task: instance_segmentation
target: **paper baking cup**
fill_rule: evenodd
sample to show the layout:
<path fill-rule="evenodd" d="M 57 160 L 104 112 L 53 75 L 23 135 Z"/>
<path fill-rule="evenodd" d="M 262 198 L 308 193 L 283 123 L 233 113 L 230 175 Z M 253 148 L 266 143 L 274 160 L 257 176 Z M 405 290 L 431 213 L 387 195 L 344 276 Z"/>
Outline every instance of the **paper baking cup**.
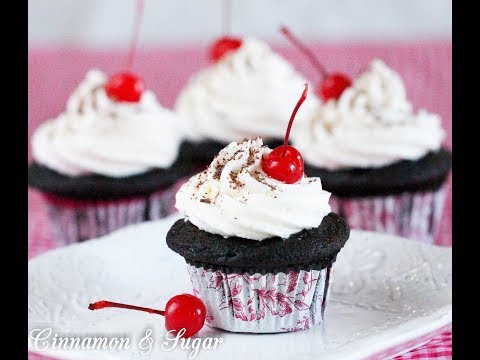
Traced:
<path fill-rule="evenodd" d="M 105 235 L 113 231 L 132 224 L 136 224 L 144 221 L 160 219 L 175 212 L 175 194 L 181 184 L 177 184 L 165 190 L 161 190 L 149 195 L 125 199 L 103 200 L 84 200 L 56 197 L 49 195 L 45 195 L 47 209 L 51 224 L 53 240 L 58 246 L 65 245 L 90 239 Z"/>
<path fill-rule="evenodd" d="M 176 212 L 177 210 L 175 207 L 175 198 L 176 194 L 180 188 L 189 178 L 183 178 L 175 183 L 172 187 L 168 188 L 168 190 L 164 190 L 153 193 L 149 198 L 149 207 L 148 216 L 149 220 L 157 220 L 163 218 Z"/>
<path fill-rule="evenodd" d="M 194 294 L 203 300 L 207 309 L 206 325 L 234 332 L 266 333 L 290 332 L 308 329 L 323 322 L 325 308 L 327 303 L 331 281 L 332 265 L 322 270 L 294 271 L 287 273 L 247 274 L 228 274 L 222 271 L 206 270 L 202 267 L 198 268 L 192 265 L 187 265 L 192 284 Z"/>
<path fill-rule="evenodd" d="M 338 214 L 345 219 L 351 228 L 356 229 L 375 231 L 398 235 L 408 238 L 418 240 L 427 243 L 433 244 L 438 230 L 444 206 L 446 190 L 444 186 L 438 190 L 433 192 L 425 192 L 405 193 L 398 195 L 362 198 L 340 198 L 333 195 L 330 200 L 330 204 L 332 211 Z"/>

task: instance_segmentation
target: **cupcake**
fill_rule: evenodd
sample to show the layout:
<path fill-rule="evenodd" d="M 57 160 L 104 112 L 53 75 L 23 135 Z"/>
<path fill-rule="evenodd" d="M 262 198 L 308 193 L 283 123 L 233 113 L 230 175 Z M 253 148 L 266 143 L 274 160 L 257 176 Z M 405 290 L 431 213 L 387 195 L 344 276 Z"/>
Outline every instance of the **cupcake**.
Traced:
<path fill-rule="evenodd" d="M 89 72 L 69 99 L 65 111 L 55 118 L 47 121 L 38 128 L 32 138 L 32 148 L 33 160 L 28 169 L 28 181 L 30 186 L 41 191 L 47 202 L 53 228 L 53 237 L 58 244 L 66 244 L 103 235 L 126 225 L 162 217 L 174 211 L 174 195 L 178 187 L 177 182 L 192 171 L 186 162 L 178 160 L 178 150 L 183 139 L 183 131 L 176 116 L 158 103 L 154 94 L 148 90 L 143 91 L 141 81 L 132 74 L 122 74 L 109 79 L 100 71 L 94 70 Z"/>
<path fill-rule="evenodd" d="M 439 116 L 423 110 L 415 112 L 407 98 L 405 87 L 400 76 L 379 59 L 372 61 L 367 70 L 354 79 L 352 85 L 346 88 L 337 99 L 330 99 L 317 109 L 309 120 L 299 124 L 298 129 L 292 136 L 293 144 L 302 152 L 305 162 L 305 172 L 312 176 L 320 177 L 326 190 L 332 193 L 331 205 L 333 210 L 345 218 L 352 228 L 390 233 L 433 243 L 438 227 L 444 203 L 446 180 L 451 168 L 451 152 L 441 147 L 445 136 Z"/>
<path fill-rule="evenodd" d="M 187 140 L 181 150 L 182 156 L 196 160 L 199 164 L 206 166 L 219 151 L 232 141 L 238 141 L 256 136 L 262 137 L 266 143 L 273 147 L 281 144 L 284 132 L 285 114 L 289 113 L 295 104 L 295 99 L 306 81 L 288 62 L 275 52 L 265 43 L 252 38 L 239 39 L 230 38 L 219 40 L 211 50 L 211 59 L 216 62 L 193 76 L 177 98 L 174 110 L 185 120 L 187 131 Z M 299 114 L 299 122 L 306 121 L 316 107 L 318 100 L 312 96 L 306 102 Z"/>
<path fill-rule="evenodd" d="M 288 125 L 283 145 L 272 150 L 259 138 L 231 143 L 218 153 L 206 170 L 194 176 L 182 186 L 176 196 L 176 206 L 184 218 L 175 222 L 167 234 L 167 245 L 186 259 L 194 293 L 204 301 L 207 310 L 206 323 L 211 326 L 234 332 L 271 333 L 304 330 L 322 323 L 331 285 L 333 267 L 338 253 L 348 240 L 350 231 L 346 222 L 331 211 L 329 204 L 330 193 L 323 190 L 320 178 L 305 176 L 303 158 L 296 148 L 287 145 L 292 124 L 297 112 L 307 95 L 308 83 L 305 90 L 295 106 Z"/>
<path fill-rule="evenodd" d="M 176 196 L 176 207 L 186 217 L 175 222 L 167 234 L 167 243 L 170 248 L 185 258 L 195 295 L 201 298 L 206 304 L 208 325 L 236 332 L 268 333 L 293 331 L 307 329 L 322 322 L 331 283 L 332 270 L 338 253 L 349 237 L 349 228 L 345 221 L 331 211 L 329 204 L 330 193 L 324 190 L 319 178 L 302 176 L 300 180 L 292 184 L 285 183 L 272 178 L 263 170 L 262 161 L 272 150 L 265 146 L 260 138 L 239 142 L 233 142 L 221 150 L 206 170 L 194 176 L 182 186 Z"/>

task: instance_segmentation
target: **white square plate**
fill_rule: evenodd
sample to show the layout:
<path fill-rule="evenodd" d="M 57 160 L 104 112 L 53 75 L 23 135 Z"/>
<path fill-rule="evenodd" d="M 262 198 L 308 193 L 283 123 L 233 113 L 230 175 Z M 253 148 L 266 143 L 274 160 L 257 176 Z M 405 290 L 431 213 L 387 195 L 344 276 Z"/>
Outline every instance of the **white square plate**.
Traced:
<path fill-rule="evenodd" d="M 325 330 L 320 327 L 294 333 L 254 335 L 229 333 L 204 326 L 198 337 L 221 337 L 224 341 L 214 350 L 199 349 L 196 359 L 311 359 L 341 359 L 388 358 L 424 343 L 448 327 L 451 322 L 451 288 L 452 282 L 451 249 L 437 247 L 379 233 L 352 231 L 350 239 L 338 256 L 330 301 L 326 311 Z M 118 309 L 108 309 L 93 312 L 86 309 L 90 302 L 105 299 L 162 309 L 171 296 L 184 292 L 192 293 L 184 259 L 169 250 L 165 242 L 166 233 L 178 215 L 163 220 L 128 227 L 101 238 L 47 252 L 29 261 L 28 330 L 50 328 L 60 336 L 104 336 L 124 334 L 131 338 L 131 349 L 122 351 L 92 350 L 46 350 L 42 354 L 64 359 L 189 359 L 191 350 L 178 347 L 168 353 L 160 347 L 165 340 L 164 320 L 161 316 Z M 153 330 L 153 349 L 148 356 L 141 355 L 138 343 L 148 327 Z M 36 350 L 29 335 L 29 350 Z"/>

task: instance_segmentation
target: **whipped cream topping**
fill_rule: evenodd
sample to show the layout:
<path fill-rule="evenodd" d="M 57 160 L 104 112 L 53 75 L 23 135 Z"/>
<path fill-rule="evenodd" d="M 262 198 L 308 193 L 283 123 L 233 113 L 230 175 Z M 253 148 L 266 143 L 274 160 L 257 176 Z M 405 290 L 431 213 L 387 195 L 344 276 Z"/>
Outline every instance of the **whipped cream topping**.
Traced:
<path fill-rule="evenodd" d="M 309 121 L 297 124 L 298 131 L 292 135 L 292 142 L 302 154 L 306 163 L 318 167 L 330 169 L 382 167 L 401 160 L 417 160 L 429 152 L 438 150 L 445 136 L 439 116 L 422 110 L 416 113 L 413 111 L 411 103 L 407 100 L 406 90 L 401 77 L 380 60 L 374 59 L 366 71 L 359 76 L 350 87 L 346 89 L 338 100 L 331 100 L 320 106 Z"/>
<path fill-rule="evenodd" d="M 94 70 L 89 72 L 68 100 L 66 110 L 56 118 L 48 120 L 39 127 L 32 138 L 33 157 L 39 163 L 67 176 L 79 176 L 89 174 L 99 174 L 112 177 L 123 177 L 142 173 L 154 168 L 168 168 L 176 159 L 183 132 L 178 118 L 170 111 L 162 107 L 157 101 L 153 92 L 146 90 L 138 103 L 116 102 L 107 96 L 103 86 L 108 79 L 102 72 Z"/>
<path fill-rule="evenodd" d="M 232 142 L 219 153 L 206 170 L 192 177 L 179 191 L 176 196 L 176 208 L 191 222 L 199 228 L 208 232 L 226 237 L 236 236 L 254 240 L 260 240 L 277 236 L 285 238 L 304 229 L 309 229 L 319 226 L 324 216 L 330 213 L 329 199 L 330 193 L 322 189 L 321 179 L 304 177 L 296 184 L 285 184 L 267 176 L 261 168 L 261 158 L 272 150 L 265 146 L 260 138 L 240 142 Z"/>
<path fill-rule="evenodd" d="M 290 114 L 306 81 L 287 61 L 271 50 L 267 44 L 251 38 L 246 38 L 239 49 L 227 54 L 217 63 L 200 72 L 193 77 L 177 98 L 175 108 L 178 113 L 187 122 L 188 136 L 192 141 L 199 141 L 203 139 L 212 139 L 220 142 L 227 143 L 257 136 L 264 138 L 283 138 L 288 119 L 286 114 Z M 319 101 L 312 95 L 305 102 L 298 114 L 296 122 L 300 123 L 307 120 Z"/>

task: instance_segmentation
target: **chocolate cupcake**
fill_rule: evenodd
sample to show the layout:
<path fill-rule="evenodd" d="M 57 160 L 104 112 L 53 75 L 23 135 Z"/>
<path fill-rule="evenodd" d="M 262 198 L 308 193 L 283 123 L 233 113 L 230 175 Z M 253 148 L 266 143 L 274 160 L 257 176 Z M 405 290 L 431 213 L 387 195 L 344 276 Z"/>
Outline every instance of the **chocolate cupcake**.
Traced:
<path fill-rule="evenodd" d="M 183 138 L 183 132 L 175 115 L 160 105 L 151 91 L 137 92 L 138 99 L 124 99 L 114 98 L 115 93 L 104 74 L 99 71 L 90 71 L 68 100 L 66 110 L 56 118 L 47 121 L 38 128 L 32 138 L 33 161 L 28 167 L 28 181 L 30 186 L 41 191 L 47 201 L 52 222 L 54 239 L 60 244 L 72 243 L 103 235 L 126 225 L 165 216 L 174 211 L 174 195 L 181 179 L 192 171 L 190 164 L 178 159 L 178 150 Z M 134 92 L 124 92 L 123 95 L 134 96 Z"/>
<path fill-rule="evenodd" d="M 445 136 L 438 116 L 423 110 L 415 112 L 407 98 L 405 87 L 399 75 L 380 60 L 374 60 L 366 71 L 356 78 L 351 86 L 345 89 L 338 99 L 331 99 L 318 108 L 309 121 L 299 124 L 298 129 L 292 136 L 293 143 L 303 154 L 305 161 L 305 172 L 311 176 L 320 176 L 325 189 L 332 193 L 331 205 L 333 210 L 345 218 L 352 228 L 385 232 L 433 243 L 439 225 L 444 203 L 446 180 L 451 169 L 451 152 L 440 145 Z"/>
<path fill-rule="evenodd" d="M 265 143 L 274 148 L 281 144 L 284 132 L 285 114 L 289 113 L 295 104 L 296 97 L 306 81 L 288 62 L 275 52 L 265 43 L 252 38 L 229 39 L 228 44 L 222 44 L 212 49 L 212 59 L 217 62 L 193 76 L 176 100 L 175 109 L 179 116 L 183 117 L 187 130 L 187 141 L 182 146 L 181 155 L 189 159 L 193 159 L 204 168 L 219 151 L 232 141 L 238 141 L 256 136 L 262 137 Z M 309 117 L 319 101 L 312 95 L 299 112 L 300 123 Z M 227 45 L 230 51 L 224 52 Z M 224 49 L 219 53 L 218 49 Z"/>
<path fill-rule="evenodd" d="M 267 333 L 295 331 L 307 329 L 322 322 L 332 278 L 332 271 L 337 255 L 349 237 L 349 228 L 345 221 L 331 211 L 328 201 L 331 194 L 322 189 L 320 178 L 306 177 L 301 172 L 299 180 L 288 184 L 273 178 L 265 171 L 263 162 L 273 152 L 258 138 L 239 143 L 233 142 L 221 151 L 206 170 L 192 177 L 177 193 L 176 206 L 185 217 L 174 224 L 167 235 L 167 243 L 170 248 L 185 258 L 195 294 L 205 302 L 207 309 L 207 325 L 235 332 Z"/>

